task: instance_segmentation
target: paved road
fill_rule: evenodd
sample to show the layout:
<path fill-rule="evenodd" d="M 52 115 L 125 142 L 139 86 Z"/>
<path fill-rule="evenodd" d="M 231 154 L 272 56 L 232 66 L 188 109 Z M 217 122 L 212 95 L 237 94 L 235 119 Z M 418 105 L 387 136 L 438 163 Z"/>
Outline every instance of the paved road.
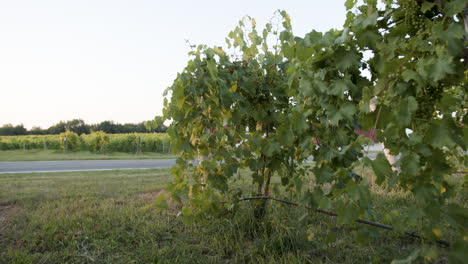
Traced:
<path fill-rule="evenodd" d="M 175 159 L 159 159 L 155 160 L 85 160 L 63 161 L 29 161 L 7 162 L 0 162 L 0 174 L 5 173 L 19 173 L 42 172 L 82 171 L 114 170 L 133 169 L 165 168 L 175 165 Z M 376 155 L 375 151 L 381 151 L 381 145 L 374 145 L 369 150 L 374 151 L 367 155 L 370 159 L 375 159 Z M 313 157 L 309 157 L 309 161 L 313 161 Z"/>
<path fill-rule="evenodd" d="M 0 162 L 0 174 L 11 173 L 20 173 L 43 172 L 54 172 L 77 171 L 88 171 L 111 170 L 140 169 L 165 168 L 175 165 L 175 159 L 159 159 L 155 160 L 84 160 L 62 161 L 28 161 L 6 162 Z M 374 159 L 376 154 L 371 152 L 368 156 L 372 159 Z M 311 157 L 307 160 L 313 161 L 313 157 Z"/>
<path fill-rule="evenodd" d="M 155 160 L 85 160 L 63 161 L 29 161 L 7 162 L 0 162 L 0 173 L 18 173 L 41 172 L 52 172 L 75 171 L 86 171 L 109 170 L 138 169 L 161 168 L 169 167 L 175 165 L 175 159 L 159 159 Z"/>

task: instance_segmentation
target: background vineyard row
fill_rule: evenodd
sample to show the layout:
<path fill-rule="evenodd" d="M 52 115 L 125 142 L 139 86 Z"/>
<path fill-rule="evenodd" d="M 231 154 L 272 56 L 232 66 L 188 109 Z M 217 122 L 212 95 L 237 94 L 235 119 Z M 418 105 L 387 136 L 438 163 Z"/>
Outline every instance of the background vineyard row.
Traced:
<path fill-rule="evenodd" d="M 130 133 L 126 134 L 107 134 L 109 141 L 106 147 L 106 152 L 136 152 L 138 151 L 145 152 L 170 153 L 171 149 L 169 138 L 166 133 Z M 25 135 L 23 136 L 0 136 L 0 150 L 17 150 L 22 149 L 26 150 L 33 149 L 42 149 L 63 150 L 63 137 L 59 135 Z M 92 134 L 84 134 L 78 137 L 78 143 L 76 149 L 68 149 L 74 151 L 80 150 L 89 151 L 95 151 L 92 146 L 93 138 L 96 137 Z"/>

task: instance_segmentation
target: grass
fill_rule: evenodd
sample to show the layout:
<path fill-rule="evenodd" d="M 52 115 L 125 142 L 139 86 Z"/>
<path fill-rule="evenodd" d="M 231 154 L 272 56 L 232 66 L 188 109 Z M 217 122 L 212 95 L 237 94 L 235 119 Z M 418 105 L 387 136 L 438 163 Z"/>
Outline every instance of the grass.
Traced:
<path fill-rule="evenodd" d="M 259 223 L 252 215 L 253 203 L 245 202 L 237 212 L 222 217 L 210 219 L 206 224 L 185 225 L 175 214 L 161 213 L 152 208 L 145 209 L 161 191 L 169 180 L 168 169 L 152 169 L 148 170 L 14 174 L 0 174 L 0 263 L 305 263 L 387 263 L 394 259 L 404 258 L 421 245 L 419 241 L 396 232 L 373 229 L 376 233 L 370 242 L 360 242 L 359 233 L 368 230 L 339 226 L 334 218 L 313 213 L 305 217 L 306 210 L 271 202 L 269 214 Z M 377 215 L 385 211 L 408 208 L 412 202 L 404 192 L 395 191 L 389 192 L 377 187 L 372 187 L 376 205 L 375 211 Z M 465 193 L 459 202 L 467 201 Z"/>
<path fill-rule="evenodd" d="M 176 158 L 176 155 L 168 154 L 154 153 L 150 152 L 138 154 L 114 152 L 115 153 L 99 154 L 93 153 L 86 151 L 71 152 L 65 153 L 55 150 L 5 150 L 0 152 L 0 161 L 40 161 L 63 160 L 101 160 L 146 159 L 157 159 Z"/>

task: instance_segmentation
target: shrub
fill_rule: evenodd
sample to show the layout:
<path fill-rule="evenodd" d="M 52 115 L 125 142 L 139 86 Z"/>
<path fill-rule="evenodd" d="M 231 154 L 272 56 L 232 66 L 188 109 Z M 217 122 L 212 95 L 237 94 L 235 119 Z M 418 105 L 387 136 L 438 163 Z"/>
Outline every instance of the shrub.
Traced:
<path fill-rule="evenodd" d="M 91 139 L 89 147 L 91 151 L 99 153 L 103 153 L 107 152 L 107 149 L 109 145 L 110 141 L 109 137 L 105 132 L 101 131 L 91 132 Z"/>
<path fill-rule="evenodd" d="M 80 138 L 77 134 L 68 130 L 67 131 L 59 134 L 60 142 L 61 149 L 65 152 L 68 151 L 75 151 L 79 150 L 80 142 L 81 144 Z"/>

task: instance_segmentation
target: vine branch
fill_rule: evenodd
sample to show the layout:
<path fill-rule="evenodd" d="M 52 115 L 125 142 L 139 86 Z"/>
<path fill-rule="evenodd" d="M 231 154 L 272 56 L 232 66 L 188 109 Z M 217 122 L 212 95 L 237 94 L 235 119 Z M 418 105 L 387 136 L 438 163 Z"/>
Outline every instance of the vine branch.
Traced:
<path fill-rule="evenodd" d="M 315 208 L 292 201 L 287 200 L 273 197 L 269 196 L 257 196 L 255 197 L 246 197 L 239 199 L 240 201 L 257 200 L 272 200 L 294 206 L 301 207 L 317 212 L 326 214 L 335 217 L 339 215 L 332 211 L 320 209 Z M 354 220 L 359 223 L 366 224 L 372 226 L 389 230 L 395 230 L 392 226 L 364 219 L 357 218 L 359 219 Z M 412 231 L 404 231 L 405 234 L 414 237 L 421 239 L 425 239 L 416 232 Z M 436 240 L 437 243 L 445 246 L 450 247 L 450 242 L 443 240 Z"/>

